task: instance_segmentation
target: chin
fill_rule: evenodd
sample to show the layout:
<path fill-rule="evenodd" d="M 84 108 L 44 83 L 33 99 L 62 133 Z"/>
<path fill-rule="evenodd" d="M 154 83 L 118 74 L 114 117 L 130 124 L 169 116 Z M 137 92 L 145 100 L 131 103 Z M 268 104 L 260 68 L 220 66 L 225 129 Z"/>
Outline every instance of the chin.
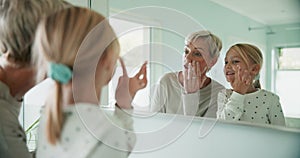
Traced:
<path fill-rule="evenodd" d="M 226 81 L 230 83 L 231 85 L 234 81 L 234 79 L 233 78 L 226 78 Z"/>

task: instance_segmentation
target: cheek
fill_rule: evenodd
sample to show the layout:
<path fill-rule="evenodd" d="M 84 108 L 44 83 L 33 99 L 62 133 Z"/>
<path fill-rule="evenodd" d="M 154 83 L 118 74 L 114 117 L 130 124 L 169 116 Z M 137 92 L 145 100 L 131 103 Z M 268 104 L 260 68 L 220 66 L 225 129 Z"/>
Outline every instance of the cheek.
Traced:
<path fill-rule="evenodd" d="M 192 61 L 193 59 L 190 55 L 186 54 L 184 54 L 182 58 L 184 62 L 185 61 Z"/>
<path fill-rule="evenodd" d="M 234 69 L 237 71 L 239 68 L 242 72 L 243 71 L 247 69 L 247 66 L 244 64 L 240 63 L 239 64 L 234 66 Z"/>

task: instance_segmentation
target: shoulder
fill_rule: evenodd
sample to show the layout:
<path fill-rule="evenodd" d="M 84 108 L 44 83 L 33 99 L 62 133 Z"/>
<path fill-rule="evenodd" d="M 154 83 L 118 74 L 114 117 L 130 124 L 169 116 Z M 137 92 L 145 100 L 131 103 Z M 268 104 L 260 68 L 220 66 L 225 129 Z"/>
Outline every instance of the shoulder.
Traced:
<path fill-rule="evenodd" d="M 260 89 L 259 91 L 260 95 L 261 95 L 268 98 L 279 100 L 279 96 L 276 94 L 272 92 L 268 91 L 264 89 Z"/>
<path fill-rule="evenodd" d="M 217 81 L 213 79 L 211 79 L 211 83 L 213 87 L 220 90 L 224 90 L 225 88 L 222 84 Z"/>
<path fill-rule="evenodd" d="M 232 95 L 233 91 L 230 89 L 226 89 L 224 88 L 219 91 L 219 96 L 222 95 L 226 97 L 227 98 L 228 98 Z"/>
<path fill-rule="evenodd" d="M 168 80 L 176 78 L 177 80 L 177 74 L 179 73 L 175 72 L 170 72 L 165 74 L 159 79 L 162 80 Z"/>
<path fill-rule="evenodd" d="M 167 73 L 160 77 L 160 79 L 158 81 L 159 84 L 169 84 L 173 82 L 178 82 L 177 75 L 179 73 L 175 72 L 169 72 L 171 73 Z"/>
<path fill-rule="evenodd" d="M 77 103 L 76 105 L 72 106 L 68 106 L 63 109 L 64 118 L 69 122 L 72 123 L 82 122 L 83 120 L 91 123 L 91 122 L 96 123 L 98 122 L 96 121 L 103 122 L 103 120 L 105 120 L 103 116 L 102 115 L 104 114 L 103 110 L 96 105 L 92 104 L 84 103 Z M 93 121 L 90 122 L 90 120 L 95 120 Z"/>

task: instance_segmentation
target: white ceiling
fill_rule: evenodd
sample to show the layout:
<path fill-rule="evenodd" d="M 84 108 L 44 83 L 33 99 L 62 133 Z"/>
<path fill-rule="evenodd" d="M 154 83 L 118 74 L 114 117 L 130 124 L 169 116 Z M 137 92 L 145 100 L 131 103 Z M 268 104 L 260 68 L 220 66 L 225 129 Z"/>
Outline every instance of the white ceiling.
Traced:
<path fill-rule="evenodd" d="M 210 0 L 222 6 L 232 10 L 238 13 L 248 17 L 263 24 L 268 25 L 288 24 L 295 23 L 300 23 L 300 0 Z"/>

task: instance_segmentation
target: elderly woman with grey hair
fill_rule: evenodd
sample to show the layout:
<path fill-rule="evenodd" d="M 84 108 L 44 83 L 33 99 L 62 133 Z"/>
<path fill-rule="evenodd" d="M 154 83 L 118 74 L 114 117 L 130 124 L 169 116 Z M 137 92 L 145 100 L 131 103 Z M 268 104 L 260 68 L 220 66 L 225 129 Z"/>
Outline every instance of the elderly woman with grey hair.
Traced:
<path fill-rule="evenodd" d="M 219 91 L 225 87 L 205 74 L 214 66 L 218 59 L 220 51 L 222 47 L 222 42 L 217 36 L 206 30 L 202 30 L 197 32 L 192 33 L 186 37 L 185 42 L 183 61 L 183 70 L 179 72 L 175 72 L 168 73 L 161 77 L 156 86 L 151 101 L 151 112 L 158 112 L 189 115 L 204 117 L 209 117 L 216 118 L 217 106 L 217 96 Z"/>

